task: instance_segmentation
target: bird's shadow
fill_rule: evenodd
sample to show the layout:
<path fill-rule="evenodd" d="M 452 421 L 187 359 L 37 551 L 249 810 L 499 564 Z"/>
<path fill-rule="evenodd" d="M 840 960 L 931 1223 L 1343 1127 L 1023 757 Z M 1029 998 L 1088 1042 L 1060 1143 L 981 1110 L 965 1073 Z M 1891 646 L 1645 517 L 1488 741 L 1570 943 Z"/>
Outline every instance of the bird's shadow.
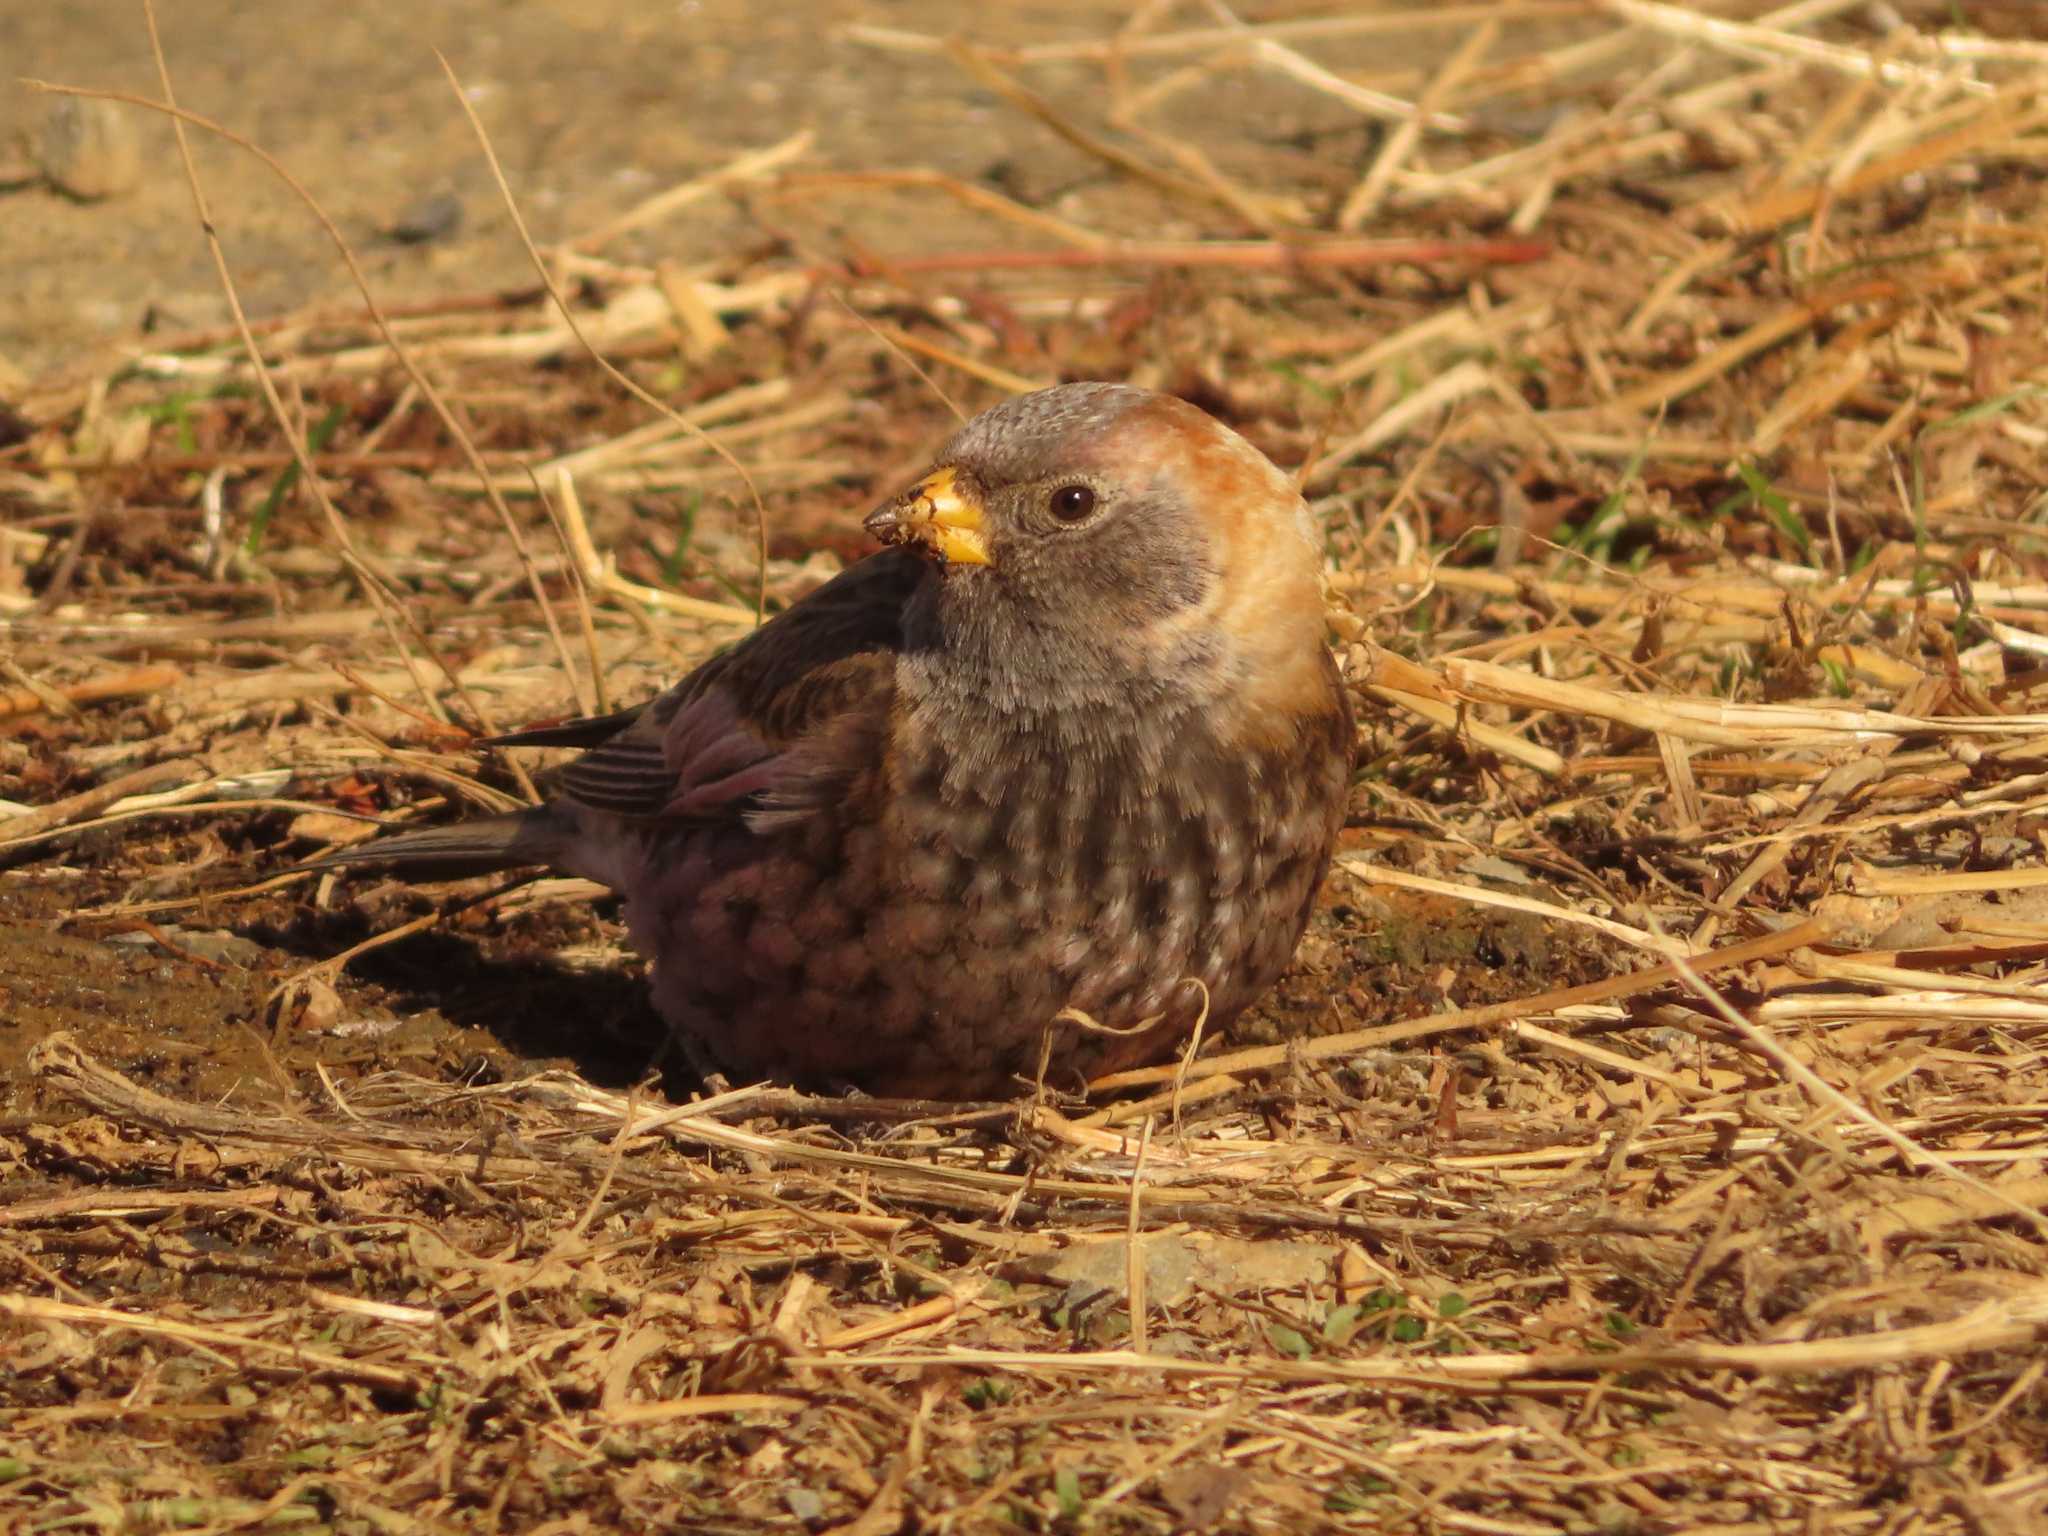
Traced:
<path fill-rule="evenodd" d="M 702 1086 L 650 1003 L 643 967 L 630 962 L 594 966 L 564 962 L 545 941 L 521 932 L 479 937 L 430 929 L 370 950 L 349 960 L 344 995 L 354 991 L 405 1019 L 437 1017 L 456 1029 L 480 1031 L 501 1046 L 509 1062 L 489 1062 L 490 1071 L 513 1071 L 551 1061 L 564 1062 L 595 1086 L 623 1088 L 659 1075 L 664 1093 L 684 1099 Z M 391 926 L 388 920 L 346 908 L 317 914 L 302 910 L 282 924 L 243 927 L 246 937 L 313 962 L 328 960 Z"/>

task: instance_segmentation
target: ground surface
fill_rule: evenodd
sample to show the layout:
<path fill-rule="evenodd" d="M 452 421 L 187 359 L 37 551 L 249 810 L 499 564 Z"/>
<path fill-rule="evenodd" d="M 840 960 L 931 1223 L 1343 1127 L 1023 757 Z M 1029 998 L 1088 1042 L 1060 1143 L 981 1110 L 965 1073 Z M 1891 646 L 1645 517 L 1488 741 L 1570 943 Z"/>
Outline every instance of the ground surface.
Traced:
<path fill-rule="evenodd" d="M 323 234 L 263 170 L 202 132 L 193 153 L 293 434 L 310 442 L 333 517 L 309 494 L 236 341 L 168 129 L 138 117 L 134 186 L 84 203 L 35 179 L 41 96 L 0 94 L 0 1354 L 0 1529 L 1286 1531 L 2020 1533 L 2048 1518 L 2044 1061 L 2048 364 L 2039 231 L 2048 224 L 2048 54 L 2028 4 L 1839 6 L 1339 5 L 1185 6 L 724 5 L 236 5 L 166 6 L 164 46 L 181 104 L 246 134 L 306 180 L 359 258 L 415 368 L 394 361 Z M 856 520 L 970 411 L 1032 382 L 1129 377 L 1196 398 L 1302 475 L 1328 539 L 1333 640 L 1362 719 L 1350 826 L 1294 972 L 1193 1066 L 961 1112 L 740 1090 L 710 1105 L 660 1041 L 612 904 L 572 882 L 405 887 L 295 868 L 368 827 L 504 806 L 529 787 L 469 732 L 642 696 L 863 551 Z M 154 93 L 140 13 L 87 3 L 8 17 L 9 72 Z M 548 307 L 429 47 L 461 75 L 580 326 L 637 386 L 716 431 L 761 490 L 763 567 L 748 490 L 720 459 L 600 370 Z M 561 469 L 571 473 L 594 555 L 560 542 Z M 1368 261 L 1353 233 L 1456 243 Z M 732 171 L 633 228 L 649 197 Z M 1407 138 L 1398 102 L 1459 114 Z"/>
<path fill-rule="evenodd" d="M 253 8 L 226 0 L 194 0 L 163 16 L 164 44 L 181 105 L 247 136 L 315 189 L 389 302 L 526 287 L 533 272 L 506 224 L 494 185 L 432 50 L 439 49 L 463 83 L 543 244 L 592 232 L 652 192 L 808 129 L 818 141 L 808 164 L 850 170 L 916 165 L 1009 188 L 1048 206 L 1077 183 L 1101 183 L 1102 168 L 968 78 L 916 56 L 846 45 L 844 28 L 857 22 L 943 35 L 963 18 L 957 5 L 823 0 L 769 8 L 734 0 L 661 5 L 622 0 L 340 5 L 294 0 Z M 98 205 L 39 190 L 8 196 L 2 245 L 11 280 L 0 300 L 0 362 L 25 377 L 76 367 L 93 349 L 127 343 L 142 324 L 170 334 L 226 324 L 228 313 L 196 225 L 168 123 L 131 112 L 141 165 L 133 191 Z M 271 174 L 234 148 L 201 135 L 195 146 L 247 304 L 260 313 L 357 298 L 326 243 Z M 157 80 L 138 6 L 130 0 L 29 7 L 9 19 L 7 80 L 0 83 L 0 147 L 19 140 L 24 163 L 53 102 L 12 77 L 157 95 Z M 1223 80 L 1167 120 L 1224 109 L 1273 146 L 1331 136 L 1323 167 L 1342 177 L 1367 141 L 1354 116 L 1310 92 L 1258 77 Z M 716 199 L 619 246 L 633 256 L 725 260 L 765 233 Z M 975 18 L 975 40 L 1000 47 L 1111 32 L 1128 7 L 1064 3 L 998 6 Z M 940 201 L 923 206 L 911 231 L 855 195 L 835 202 L 833 222 L 862 239 L 960 244 L 974 227 Z M 1374 59 L 1396 67 L 1429 59 L 1445 30 L 1426 24 L 1366 45 L 1339 38 L 1334 62 Z M 454 197 L 460 220 L 447 234 L 409 246 L 390 234 L 439 195 Z M 1066 64 L 1036 74 L 1039 88 L 1094 90 L 1093 71 Z"/>

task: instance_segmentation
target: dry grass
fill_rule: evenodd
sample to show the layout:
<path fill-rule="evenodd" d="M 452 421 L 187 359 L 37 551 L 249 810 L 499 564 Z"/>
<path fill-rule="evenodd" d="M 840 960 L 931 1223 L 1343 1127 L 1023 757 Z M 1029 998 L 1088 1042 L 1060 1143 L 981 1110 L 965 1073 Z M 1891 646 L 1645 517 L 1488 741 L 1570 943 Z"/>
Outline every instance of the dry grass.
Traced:
<path fill-rule="evenodd" d="M 532 295 L 459 295 L 401 316 L 287 316 L 252 328 L 279 403 L 266 412 L 232 334 L 149 342 L 120 377 L 47 381 L 18 402 L 0 479 L 8 907 L 75 936 L 137 940 L 171 974 L 227 973 L 217 929 L 267 938 L 230 1034 L 246 1070 L 212 1094 L 187 1053 L 124 1047 L 155 1024 L 148 992 L 105 1001 L 103 1038 L 10 983 L 20 1081 L 0 1118 L 0 1526 L 379 1532 L 596 1529 L 1621 1531 L 2019 1533 L 2048 1521 L 2048 989 L 2048 543 L 2038 531 L 2048 427 L 2048 46 L 2026 39 L 2029 5 L 1846 4 L 1692 6 L 1612 3 L 1406 7 L 1244 26 L 1145 7 L 1127 34 L 1009 54 L 869 28 L 843 46 L 924 51 L 1101 159 L 1106 180 L 1053 211 L 917 169 L 822 167 L 792 139 L 540 254 L 569 314 Z M 519 799 L 526 785 L 461 745 L 484 726 L 640 695 L 684 664 L 858 552 L 847 515 L 914 465 L 952 419 L 919 369 L 968 407 L 1055 376 L 1128 376 L 1191 393 L 1303 471 L 1330 538 L 1333 623 L 1366 719 L 1352 829 L 1291 994 L 1306 1032 L 1007 1106 L 844 1104 L 756 1088 L 680 1104 L 558 1070 L 493 1075 L 363 1037 L 375 1009 L 336 964 L 286 965 L 431 929 L 516 936 L 601 972 L 619 959 L 577 882 L 370 902 L 367 928 L 288 861 L 367 824 Z M 1173 110 L 1241 74 L 1274 75 L 1386 127 L 1350 168 Z M 790 243 L 704 272 L 612 255 L 624 236 L 709 196 L 754 200 Z M 1504 989 L 1484 958 L 1414 970 L 1402 931 L 1446 912 L 1558 934 L 1553 985 Z M 958 250 L 834 250 L 827 209 L 842 194 L 957 204 Z M 1356 48 L 1416 25 L 1465 28 L 1430 71 L 1375 70 Z M 634 398 L 580 351 L 586 342 L 659 402 Z M 765 505 L 765 567 L 742 473 Z"/>

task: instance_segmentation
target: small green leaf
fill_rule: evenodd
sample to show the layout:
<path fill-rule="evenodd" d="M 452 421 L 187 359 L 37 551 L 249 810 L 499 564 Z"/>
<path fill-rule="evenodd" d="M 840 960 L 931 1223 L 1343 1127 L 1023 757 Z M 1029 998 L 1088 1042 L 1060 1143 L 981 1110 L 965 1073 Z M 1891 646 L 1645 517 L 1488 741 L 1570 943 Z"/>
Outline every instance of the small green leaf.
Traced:
<path fill-rule="evenodd" d="M 1954 430 L 1974 422 L 2004 414 L 2021 400 L 2048 395 L 2048 388 L 2036 385 L 2027 385 L 2003 393 L 1972 405 L 1950 416 L 1929 424 L 1922 432 L 1923 437 Z"/>
<path fill-rule="evenodd" d="M 188 1527 L 209 1523 L 213 1516 L 215 1502 L 188 1496 L 140 1501 L 126 1506 L 134 1524 L 145 1526 L 152 1525 L 176 1527 Z"/>
<path fill-rule="evenodd" d="M 1341 1342 L 1347 1338 L 1364 1312 L 1363 1306 L 1355 1303 L 1332 1308 L 1325 1316 L 1321 1330 L 1323 1338 L 1329 1342 Z"/>
<path fill-rule="evenodd" d="M 1716 520 L 1727 517 L 1751 499 L 1746 489 L 1738 489 L 1729 493 L 1714 504 L 1708 511 L 1708 520 Z"/>
<path fill-rule="evenodd" d="M 259 552 L 269 523 L 283 501 L 297 483 L 299 476 L 299 464 L 295 461 L 284 468 L 252 519 L 249 531 L 244 541 L 244 553 L 252 557 Z M 335 431 L 346 418 L 347 412 L 344 406 L 337 404 L 308 432 L 306 446 L 308 456 L 322 452 Z"/>
<path fill-rule="evenodd" d="M 1054 1491 L 1062 1515 L 1068 1518 L 1078 1517 L 1084 1508 L 1078 1473 L 1072 1467 L 1061 1467 L 1054 1472 Z"/>
<path fill-rule="evenodd" d="M 1610 555 L 1615 537 L 1626 527 L 1627 519 L 1620 500 L 1622 494 L 1618 491 L 1603 502 L 1601 506 L 1583 525 L 1566 530 L 1560 542 L 1567 548 L 1605 560 Z"/>
<path fill-rule="evenodd" d="M 1008 1403 L 1014 1394 L 1014 1385 L 1002 1378 L 979 1378 L 967 1384 L 962 1393 L 963 1402 L 977 1410 Z"/>
<path fill-rule="evenodd" d="M 1585 540 L 1589 544 L 1597 532 L 1610 530 L 1616 533 L 1625 521 L 1625 504 L 1628 491 L 1638 478 L 1650 445 L 1646 436 L 1636 447 L 1613 491 L 1602 501 L 1599 508 L 1586 526 Z"/>
<path fill-rule="evenodd" d="M 1447 1319 L 1456 1318 L 1469 1310 L 1469 1302 L 1462 1294 L 1451 1292 L 1444 1295 L 1440 1300 L 1438 1306 L 1439 1316 Z"/>
<path fill-rule="evenodd" d="M 1785 497 L 1774 489 L 1755 464 L 1745 461 L 1736 463 L 1736 472 L 1743 481 L 1754 503 L 1781 532 L 1796 545 L 1804 559 L 1811 559 L 1812 549 L 1811 537 Z"/>
<path fill-rule="evenodd" d="M 1349 1479 L 1326 1496 L 1324 1506 L 1329 1512 L 1353 1514 L 1364 1512 L 1370 1508 L 1372 1500 L 1392 1492 L 1392 1485 L 1382 1479 L 1366 1476 Z"/>
<path fill-rule="evenodd" d="M 1266 365 L 1271 372 L 1287 380 L 1326 403 L 1335 403 L 1340 397 L 1341 392 L 1307 376 L 1295 365 L 1282 361 L 1275 361 Z"/>
<path fill-rule="evenodd" d="M 663 563 L 664 582 L 673 588 L 682 579 L 703 498 L 701 492 L 693 490 L 684 501 L 677 517 L 677 540 Z"/>
<path fill-rule="evenodd" d="M 1282 1324 L 1269 1324 L 1267 1330 L 1269 1340 L 1277 1351 L 1297 1359 L 1306 1359 L 1312 1352 L 1312 1345 L 1299 1331 Z"/>

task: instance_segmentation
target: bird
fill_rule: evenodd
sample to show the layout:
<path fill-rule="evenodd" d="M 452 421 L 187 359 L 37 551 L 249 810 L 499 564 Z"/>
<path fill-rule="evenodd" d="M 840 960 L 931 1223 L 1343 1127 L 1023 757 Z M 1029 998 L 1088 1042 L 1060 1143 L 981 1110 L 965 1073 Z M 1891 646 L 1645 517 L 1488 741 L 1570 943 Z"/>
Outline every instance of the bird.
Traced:
<path fill-rule="evenodd" d="M 497 746 L 582 748 L 537 808 L 385 837 L 329 859 L 431 880 L 542 864 L 613 888 L 636 948 L 650 959 L 654 1006 L 699 1071 L 896 1098 L 991 1099 L 1167 1059 L 1198 1029 L 1213 1038 L 1265 993 L 1291 962 L 1346 814 L 1354 718 L 1327 641 L 1318 529 L 1294 482 L 1241 435 L 1185 399 L 1125 384 L 1079 381 L 1014 396 L 966 422 L 917 481 L 864 519 L 883 546 L 637 708 L 491 738 Z"/>

